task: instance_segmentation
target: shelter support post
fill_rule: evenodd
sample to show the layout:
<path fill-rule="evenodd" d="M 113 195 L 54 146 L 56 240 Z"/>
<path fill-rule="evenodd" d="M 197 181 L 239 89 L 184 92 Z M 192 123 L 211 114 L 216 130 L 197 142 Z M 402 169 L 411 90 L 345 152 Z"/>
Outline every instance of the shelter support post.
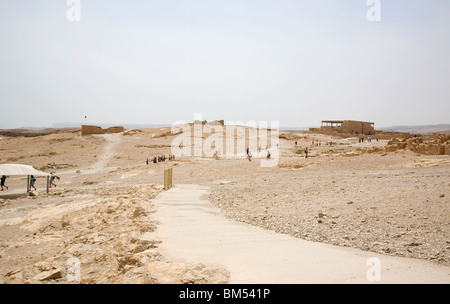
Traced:
<path fill-rule="evenodd" d="M 46 192 L 48 195 L 49 191 L 49 183 L 50 185 L 49 180 L 49 176 L 47 176 L 47 183 Z"/>
<path fill-rule="evenodd" d="M 27 193 L 31 192 L 30 191 L 30 175 L 27 175 Z"/>

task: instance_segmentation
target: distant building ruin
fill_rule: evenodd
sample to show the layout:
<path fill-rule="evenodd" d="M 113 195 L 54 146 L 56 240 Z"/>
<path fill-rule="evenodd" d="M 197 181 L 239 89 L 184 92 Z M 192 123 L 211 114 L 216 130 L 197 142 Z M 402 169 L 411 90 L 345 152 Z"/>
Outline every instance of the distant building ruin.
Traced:
<path fill-rule="evenodd" d="M 342 137 L 365 136 L 374 136 L 374 138 L 382 139 L 401 138 L 409 138 L 413 136 L 412 134 L 405 132 L 394 132 L 379 130 L 375 130 L 373 122 L 358 121 L 348 120 L 322 120 L 320 128 L 310 128 L 306 133 L 315 133 L 324 134 L 332 136 Z"/>
<path fill-rule="evenodd" d="M 201 123 L 203 125 L 207 124 L 216 125 L 220 125 L 224 126 L 225 123 L 224 120 L 216 120 L 208 122 L 207 120 L 200 121 L 198 120 L 194 120 L 193 124 L 199 124 Z"/>
<path fill-rule="evenodd" d="M 321 129 L 329 129 L 338 131 L 340 133 L 354 134 L 369 135 L 373 135 L 375 131 L 374 124 L 373 122 L 356 121 L 350 120 L 324 120 L 322 122 Z"/>
<path fill-rule="evenodd" d="M 104 129 L 98 126 L 84 125 L 82 125 L 82 130 L 81 128 L 82 135 L 101 134 L 119 133 L 124 131 L 124 127 L 122 126 L 117 126 Z"/>

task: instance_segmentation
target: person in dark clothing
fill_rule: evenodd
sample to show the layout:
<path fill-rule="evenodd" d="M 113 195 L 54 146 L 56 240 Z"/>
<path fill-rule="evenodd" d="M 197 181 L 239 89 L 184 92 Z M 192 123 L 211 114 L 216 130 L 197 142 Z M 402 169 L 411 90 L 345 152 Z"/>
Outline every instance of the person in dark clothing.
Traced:
<path fill-rule="evenodd" d="M 33 190 L 37 190 L 35 186 L 36 179 L 35 178 L 33 175 L 31 175 L 30 180 L 30 191 L 32 187 L 33 188 L 35 189 Z"/>
<path fill-rule="evenodd" d="M 9 188 L 5 185 L 6 177 L 7 176 L 3 175 L 0 180 L 1 190 L 2 192 L 4 189 L 5 187 L 8 191 Z"/>

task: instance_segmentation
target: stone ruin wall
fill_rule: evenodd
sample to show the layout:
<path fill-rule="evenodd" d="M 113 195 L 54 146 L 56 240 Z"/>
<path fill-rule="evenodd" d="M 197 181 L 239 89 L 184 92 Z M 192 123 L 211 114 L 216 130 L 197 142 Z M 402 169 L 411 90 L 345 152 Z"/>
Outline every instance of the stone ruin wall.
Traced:
<path fill-rule="evenodd" d="M 194 120 L 196 121 L 192 121 L 194 122 L 190 124 L 192 125 L 193 124 L 199 124 L 201 123 L 203 125 L 207 124 L 214 125 L 220 125 L 224 126 L 225 121 L 223 120 L 216 120 L 208 122 L 209 121 L 203 120 L 204 121 Z"/>
<path fill-rule="evenodd" d="M 82 125 L 82 135 L 102 134 L 108 134 L 115 133 L 119 133 L 124 131 L 124 127 L 120 126 L 112 127 L 105 129 L 102 128 L 97 126 L 86 125 Z"/>
<path fill-rule="evenodd" d="M 106 133 L 108 134 L 115 133 L 120 133 L 125 131 L 124 127 L 120 126 L 114 126 L 116 127 L 111 127 L 106 129 Z"/>
<path fill-rule="evenodd" d="M 353 134 L 351 133 L 356 134 L 357 131 L 360 135 L 366 134 L 364 135 L 373 135 L 374 131 L 375 131 L 371 124 L 371 123 L 366 122 L 354 121 L 343 121 L 341 128 L 341 133 Z"/>
<path fill-rule="evenodd" d="M 99 134 L 105 134 L 106 132 L 107 131 L 101 128 L 102 127 L 86 125 L 82 125 L 82 135 Z"/>
<path fill-rule="evenodd" d="M 446 155 L 450 153 L 450 135 L 440 134 L 430 134 L 432 135 L 427 135 L 415 137 L 407 139 L 400 139 L 394 138 L 389 141 L 385 149 L 388 151 L 394 151 L 406 149 L 420 154 L 429 155 Z"/>
<path fill-rule="evenodd" d="M 393 132 L 389 131 L 375 130 L 373 138 L 384 139 L 389 140 L 393 138 L 397 138 L 406 139 L 413 137 L 414 137 L 414 135 L 410 133 L 406 132 Z"/>

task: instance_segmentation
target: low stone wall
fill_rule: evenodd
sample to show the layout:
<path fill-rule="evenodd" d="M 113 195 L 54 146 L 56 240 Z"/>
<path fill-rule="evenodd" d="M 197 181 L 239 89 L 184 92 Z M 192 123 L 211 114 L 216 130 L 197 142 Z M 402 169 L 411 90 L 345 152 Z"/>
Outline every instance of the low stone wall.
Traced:
<path fill-rule="evenodd" d="M 383 139 L 387 139 L 398 138 L 406 139 L 414 137 L 414 135 L 410 133 L 404 132 L 398 132 L 384 131 L 378 130 L 380 131 L 375 131 L 373 138 Z"/>
<path fill-rule="evenodd" d="M 106 132 L 105 130 L 100 127 L 96 126 L 84 125 L 82 125 L 82 135 L 99 134 L 105 134 Z"/>
<path fill-rule="evenodd" d="M 109 133 L 107 134 L 115 133 L 119 133 L 124 131 L 124 127 L 121 126 L 111 127 L 107 129 L 104 129 L 100 127 L 96 126 L 86 125 L 82 125 L 82 135 L 100 134 L 104 134 Z"/>
<path fill-rule="evenodd" d="M 111 133 L 119 133 L 124 132 L 124 127 L 120 126 L 114 126 L 116 127 L 111 127 L 107 129 L 106 128 L 106 133 L 110 134 Z"/>
<path fill-rule="evenodd" d="M 389 141 L 386 147 L 386 151 L 394 151 L 403 149 L 407 149 L 414 152 L 426 155 L 444 155 L 450 153 L 450 135 L 439 134 L 434 136 L 421 136 L 408 139 L 393 139 Z"/>

